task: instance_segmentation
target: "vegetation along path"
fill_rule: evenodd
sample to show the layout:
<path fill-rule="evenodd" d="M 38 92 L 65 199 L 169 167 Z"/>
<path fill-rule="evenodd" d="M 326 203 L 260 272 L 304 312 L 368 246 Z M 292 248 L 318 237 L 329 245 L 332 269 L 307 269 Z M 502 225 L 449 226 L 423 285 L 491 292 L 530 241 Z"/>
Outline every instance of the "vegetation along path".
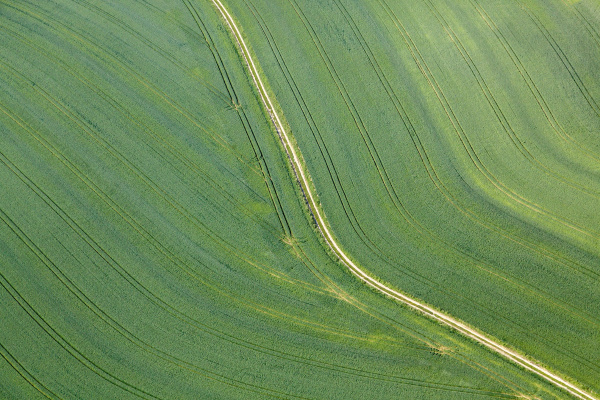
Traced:
<path fill-rule="evenodd" d="M 578 387 L 562 377 L 516 351 L 493 340 L 486 335 L 460 321 L 417 300 L 393 289 L 372 278 L 350 259 L 337 243 L 329 228 L 323 213 L 319 206 L 317 197 L 311 188 L 309 176 L 302 162 L 300 153 L 290 138 L 291 134 L 286 131 L 261 78 L 255 62 L 234 20 L 220 0 L 211 0 L 225 20 L 238 45 L 260 97 L 283 144 L 302 191 L 306 199 L 311 213 L 323 238 L 338 258 L 349 270 L 366 284 L 380 292 L 396 300 L 401 302 L 474 340 L 522 367 L 536 374 L 573 395 L 579 398 L 589 400 L 598 400 L 598 398 Z"/>

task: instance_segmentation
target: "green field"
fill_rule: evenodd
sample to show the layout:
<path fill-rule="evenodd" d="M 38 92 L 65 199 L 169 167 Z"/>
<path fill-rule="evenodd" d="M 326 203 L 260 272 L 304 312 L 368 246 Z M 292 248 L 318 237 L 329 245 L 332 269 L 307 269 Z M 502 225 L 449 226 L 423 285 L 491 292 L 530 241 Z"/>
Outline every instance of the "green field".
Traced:
<path fill-rule="evenodd" d="M 282 145 L 228 28 L 211 0 L 0 1 L 0 399 L 247 399 L 251 398 L 364 399 L 570 398 L 566 393 L 461 335 L 368 288 L 346 270 L 318 233 Z M 460 319 L 588 389 L 600 393 L 600 3 L 595 0 L 399 1 L 385 0 L 227 0 L 222 2 L 236 19 L 300 151 L 336 240 L 363 269 L 384 283 Z"/>

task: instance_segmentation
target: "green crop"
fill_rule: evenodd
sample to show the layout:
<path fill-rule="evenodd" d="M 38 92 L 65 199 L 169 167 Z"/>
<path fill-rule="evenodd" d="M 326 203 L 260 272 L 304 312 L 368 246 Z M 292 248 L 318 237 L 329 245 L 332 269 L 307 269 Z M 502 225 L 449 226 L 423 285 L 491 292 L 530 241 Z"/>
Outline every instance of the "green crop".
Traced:
<path fill-rule="evenodd" d="M 0 2 L 0 398 L 122 399 L 127 398 L 196 399 L 298 398 L 323 399 L 366 399 L 567 397 L 563 392 L 458 334 L 369 289 L 346 270 L 318 235 L 280 141 L 230 33 L 211 1 L 118 1 L 57 0 Z M 224 3 L 236 18 L 304 158 L 330 226 L 346 252 L 379 280 L 461 319 L 588 388 L 600 391 L 600 307 L 600 229 L 598 163 L 600 26 L 595 1 L 477 1 L 304 0 L 243 0 Z"/>

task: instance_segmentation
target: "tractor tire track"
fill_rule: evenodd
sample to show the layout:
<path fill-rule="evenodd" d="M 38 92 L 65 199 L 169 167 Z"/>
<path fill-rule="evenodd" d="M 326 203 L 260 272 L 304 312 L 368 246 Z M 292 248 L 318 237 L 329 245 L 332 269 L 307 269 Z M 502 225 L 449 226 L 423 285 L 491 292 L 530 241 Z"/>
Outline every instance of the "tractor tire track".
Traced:
<path fill-rule="evenodd" d="M 476 306 L 477 309 L 490 317 L 500 318 L 514 326 L 523 333 L 535 337 L 535 340 L 543 342 L 551 348 L 557 351 L 566 357 L 576 359 L 594 369 L 600 369 L 600 366 L 593 364 L 588 360 L 565 350 L 561 344 L 557 342 L 552 342 L 533 331 L 518 323 L 504 316 L 498 316 L 497 312 L 490 307 L 472 300 L 457 292 L 450 292 L 443 288 L 424 276 L 412 271 L 410 267 L 405 267 L 401 272 L 422 283 L 434 289 L 443 293 L 447 296 L 466 301 L 468 304 Z M 303 111 L 305 118 L 312 118 L 290 73 L 276 45 L 268 27 L 264 26 L 255 9 L 249 8 L 255 16 L 267 39 L 271 43 L 271 47 L 285 75 L 291 90 Z M 360 226 L 354 226 L 354 222 L 350 219 L 355 231 L 367 246 L 374 252 L 377 257 L 385 263 L 391 266 L 402 264 L 401 260 L 393 261 L 386 256 L 383 251 L 368 238 Z M 579 310 L 572 311 L 573 306 L 566 304 L 558 304 L 556 300 L 549 300 L 549 302 L 558 307 L 563 309 L 577 318 L 582 319 L 589 323 L 597 325 L 598 323 L 591 320 L 592 316 L 582 316 L 583 312 Z M 465 257 L 466 261 L 498 278 L 499 272 L 490 271 L 493 267 L 480 262 L 475 261 L 466 254 L 461 252 L 461 256 Z M 338 193 L 338 197 L 342 203 L 342 206 L 346 209 L 343 199 L 339 197 L 340 193 L 345 197 L 345 193 L 341 187 Z M 332 176 L 334 187 L 337 187 L 340 178 L 336 179 Z M 314 121 L 306 121 L 309 125 L 309 130 L 313 130 Z M 356 218 L 350 206 L 348 205 L 349 211 L 355 220 Z M 534 293 L 535 296 L 545 298 L 538 293 Z M 501 278 L 510 282 L 509 278 L 503 277 Z M 524 288 L 523 284 L 517 284 L 520 288 Z M 332 161 L 325 159 L 327 165 Z M 318 143 L 321 141 L 315 137 Z M 335 172 L 335 166 L 331 167 Z M 367 241 L 373 244 L 371 247 Z M 350 218 L 347 210 L 346 215 Z M 315 127 L 318 133 L 318 127 Z M 528 288 L 526 290 L 532 290 Z"/>

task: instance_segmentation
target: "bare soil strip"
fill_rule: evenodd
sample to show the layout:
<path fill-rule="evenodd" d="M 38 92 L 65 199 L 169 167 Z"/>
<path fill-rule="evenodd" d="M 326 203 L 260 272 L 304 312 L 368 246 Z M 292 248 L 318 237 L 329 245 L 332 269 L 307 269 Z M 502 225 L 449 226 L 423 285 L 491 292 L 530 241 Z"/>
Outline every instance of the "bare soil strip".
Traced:
<path fill-rule="evenodd" d="M 255 63 L 234 20 L 220 0 L 211 0 L 225 20 L 236 41 L 265 107 L 283 144 L 305 197 L 312 215 L 324 239 L 339 259 L 352 273 L 369 286 L 386 295 L 409 306 L 427 316 L 438 321 L 443 324 L 452 328 L 509 360 L 541 377 L 578 398 L 586 400 L 600 400 L 600 399 L 573 384 L 567 380 L 516 351 L 497 342 L 463 322 L 433 308 L 415 299 L 397 291 L 379 282 L 367 274 L 349 258 L 339 246 L 329 229 L 316 197 L 309 184 L 310 179 L 299 154 L 285 129 L 262 81 Z"/>

